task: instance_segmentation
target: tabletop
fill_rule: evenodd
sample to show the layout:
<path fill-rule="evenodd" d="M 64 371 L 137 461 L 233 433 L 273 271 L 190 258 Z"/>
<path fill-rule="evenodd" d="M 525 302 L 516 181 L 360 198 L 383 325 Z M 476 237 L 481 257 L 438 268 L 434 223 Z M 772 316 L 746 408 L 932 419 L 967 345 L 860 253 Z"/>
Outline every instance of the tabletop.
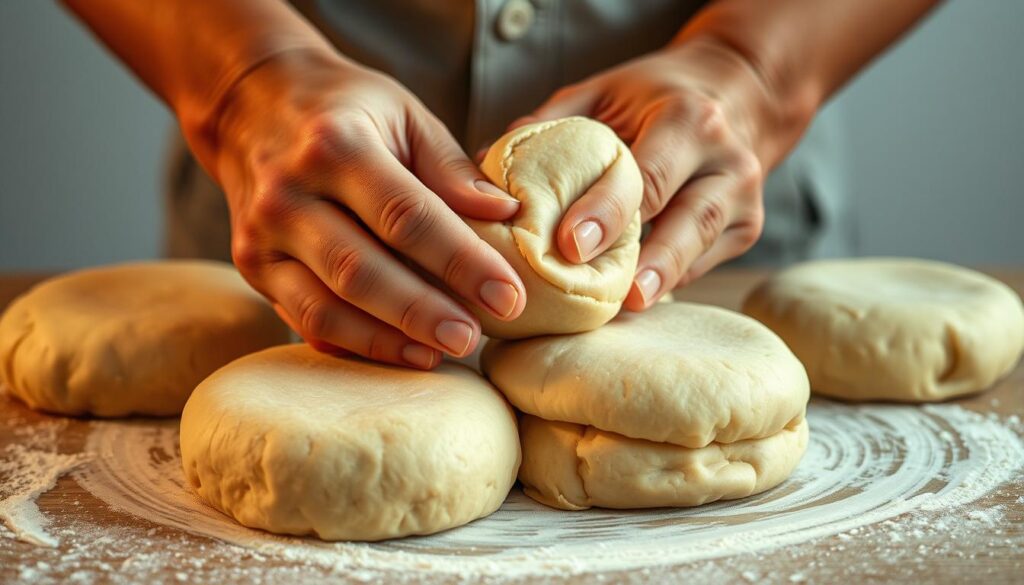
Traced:
<path fill-rule="evenodd" d="M 361 571 L 351 555 L 345 563 L 311 562 L 305 557 L 278 553 L 274 547 L 227 543 L 155 514 L 148 518 L 103 500 L 81 484 L 85 476 L 69 470 L 94 464 L 77 458 L 101 423 L 79 418 L 55 417 L 31 411 L 9 396 L 0 395 L 0 519 L 15 514 L 44 528 L 52 542 L 32 544 L 0 525 L 0 583 L 21 582 L 131 583 L 144 582 L 290 583 L 308 580 L 344 583 L 389 580 L 444 582 L 475 581 L 616 582 L 687 581 L 796 583 L 803 582 L 960 582 L 977 579 L 987 584 L 1024 581 L 1024 477 L 1019 470 L 984 494 L 935 511 L 924 507 L 885 517 L 807 534 L 806 538 L 723 550 L 689 562 L 651 563 L 648 567 L 592 572 L 567 570 L 563 573 L 486 575 L 407 570 L 384 577 L 379 573 Z M 984 415 L 976 418 L 1013 434 L 1017 443 L 1024 434 L 1024 364 L 1019 364 L 1011 374 L 984 393 L 946 403 Z M 675 294 L 677 299 L 737 308 L 743 297 L 767 273 L 740 269 L 721 269 Z M 0 308 L 40 279 L 42 275 L 0 275 Z M 26 476 L 26 463 L 48 462 L 69 471 L 57 477 Z M 1024 291 L 1024 270 L 987 270 L 1020 292 Z M 125 424 L 171 429 L 175 421 L 142 420 Z M 149 450 L 157 461 L 172 456 L 158 449 Z M 22 505 L 27 485 L 35 505 Z M 999 448 L 997 442 L 976 444 Z M 964 444 L 970 443 L 970 433 L 964 433 Z"/>

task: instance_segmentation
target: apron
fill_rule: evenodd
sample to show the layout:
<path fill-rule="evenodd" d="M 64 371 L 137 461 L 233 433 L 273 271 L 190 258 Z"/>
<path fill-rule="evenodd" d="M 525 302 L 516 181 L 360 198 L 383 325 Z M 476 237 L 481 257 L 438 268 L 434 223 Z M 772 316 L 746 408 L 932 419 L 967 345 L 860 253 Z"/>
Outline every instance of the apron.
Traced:
<path fill-rule="evenodd" d="M 395 77 L 443 121 L 469 154 L 496 139 L 511 121 L 533 110 L 559 88 L 627 60 L 663 47 L 703 5 L 701 1 L 673 0 L 373 0 L 293 0 L 293 4 L 346 56 Z M 824 119 L 814 122 L 797 149 L 768 176 L 764 187 L 766 215 L 764 234 L 754 248 L 734 263 L 749 264 L 787 263 L 816 256 L 849 254 L 852 230 L 833 154 L 836 146 L 836 120 Z M 179 133 L 173 135 L 167 175 L 166 254 L 170 256 L 230 260 L 230 237 L 228 211 L 223 194 L 192 157 Z"/>

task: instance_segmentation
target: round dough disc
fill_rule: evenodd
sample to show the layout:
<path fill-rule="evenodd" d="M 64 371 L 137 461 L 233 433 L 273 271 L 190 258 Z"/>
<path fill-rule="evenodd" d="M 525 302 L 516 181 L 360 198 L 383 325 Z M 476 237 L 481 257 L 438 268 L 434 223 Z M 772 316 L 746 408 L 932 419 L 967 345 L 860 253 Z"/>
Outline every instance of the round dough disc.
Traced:
<path fill-rule="evenodd" d="M 523 280 L 528 300 L 524 312 L 512 322 L 501 321 L 478 309 L 474 309 L 487 336 L 502 338 L 519 338 L 545 334 L 588 331 L 601 326 L 615 316 L 629 291 L 639 255 L 640 218 L 638 209 L 620 237 L 607 251 L 586 263 L 574 264 L 564 258 L 555 245 L 555 235 L 565 211 L 603 175 L 613 173 L 622 189 L 634 191 L 638 207 L 643 189 L 641 175 L 629 149 L 611 129 L 596 121 L 579 116 L 523 126 L 505 135 L 491 146 L 481 166 L 482 170 L 491 181 L 521 202 L 520 209 L 510 221 L 504 223 L 465 219 L 475 232 L 505 257 Z"/>
<path fill-rule="evenodd" d="M 547 420 L 571 422 L 634 438 L 699 449 L 713 442 L 727 443 L 754 438 L 766 438 L 802 420 L 809 394 L 807 377 L 799 361 L 776 335 L 752 318 L 715 307 L 682 302 L 657 304 L 643 313 L 624 312 L 603 328 L 582 334 L 544 337 L 517 341 L 490 340 L 481 355 L 481 369 L 518 409 Z"/>
<path fill-rule="evenodd" d="M 194 391 L 181 418 L 181 453 L 186 478 L 204 500 L 247 526 L 285 534 L 312 534 L 327 540 L 377 540 L 415 534 L 427 534 L 455 527 L 492 513 L 500 506 L 514 482 L 521 459 L 515 416 L 500 394 L 481 376 L 461 365 L 444 362 L 432 373 L 325 355 L 299 344 L 272 348 L 242 358 L 217 371 Z"/>
<path fill-rule="evenodd" d="M 0 320 L 0 380 L 32 408 L 71 415 L 86 414 L 109 417 L 139 414 L 162 416 L 179 414 L 194 387 L 214 370 L 242 355 L 288 341 L 291 334 L 266 301 L 248 286 L 231 265 L 201 261 L 170 261 L 127 264 L 83 270 L 46 280 L 13 302 Z"/>
<path fill-rule="evenodd" d="M 519 476 L 527 495 L 544 504 L 561 509 L 578 510 L 596 506 L 611 508 L 685 507 L 750 496 L 778 485 L 792 473 L 807 448 L 808 428 L 805 419 L 766 438 L 745 440 L 727 444 L 715 443 L 695 449 L 631 438 L 574 423 L 552 422 L 525 414 L 520 422 L 523 462 Z"/>
<path fill-rule="evenodd" d="M 863 259 L 818 261 L 801 264 L 780 272 L 753 291 L 744 303 L 744 312 L 760 320 L 779 334 L 806 366 L 813 391 L 838 398 L 859 400 L 936 401 L 985 389 L 1013 369 L 1024 349 L 1024 308 L 1018 295 L 1003 283 L 974 271 L 941 262 L 898 258 L 867 258 Z"/>

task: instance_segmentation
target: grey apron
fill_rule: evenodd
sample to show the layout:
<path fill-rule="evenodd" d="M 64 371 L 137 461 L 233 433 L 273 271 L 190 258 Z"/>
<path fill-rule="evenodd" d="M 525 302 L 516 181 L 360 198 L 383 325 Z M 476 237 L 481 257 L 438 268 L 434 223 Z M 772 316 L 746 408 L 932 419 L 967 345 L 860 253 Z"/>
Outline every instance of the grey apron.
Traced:
<path fill-rule="evenodd" d="M 673 0 L 442 0 L 294 0 L 293 4 L 348 57 L 393 76 L 418 96 L 448 127 L 470 154 L 498 137 L 510 121 L 532 110 L 560 87 L 665 45 L 704 2 Z M 762 239 L 738 262 L 745 264 L 786 263 L 814 256 L 849 253 L 851 230 L 834 158 L 835 122 L 827 119 L 816 121 L 792 155 L 770 175 L 765 184 L 766 223 Z M 230 260 L 230 238 L 227 206 L 220 190 L 195 161 L 179 135 L 175 134 L 168 174 L 166 252 L 170 257 L 199 257 Z"/>

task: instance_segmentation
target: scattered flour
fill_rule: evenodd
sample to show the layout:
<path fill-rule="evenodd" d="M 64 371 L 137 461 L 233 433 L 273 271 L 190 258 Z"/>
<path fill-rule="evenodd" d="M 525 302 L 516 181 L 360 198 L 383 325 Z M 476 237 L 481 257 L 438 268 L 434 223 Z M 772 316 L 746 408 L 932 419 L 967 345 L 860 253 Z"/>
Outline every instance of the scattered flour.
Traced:
<path fill-rule="evenodd" d="M 31 432 L 17 431 L 19 442 L 9 445 L 0 450 L 0 520 L 6 528 L 0 531 L 0 537 L 12 537 L 25 542 L 42 546 L 56 547 L 60 542 L 45 531 L 47 519 L 42 515 L 36 503 L 38 496 L 54 487 L 59 477 L 80 465 L 89 457 L 85 454 L 66 455 L 57 453 L 57 436 L 65 421 L 56 420 L 32 427 Z"/>
<path fill-rule="evenodd" d="M 997 556 L 1024 546 L 1024 542 L 1005 533 L 1009 509 L 988 503 L 994 490 L 1008 501 L 1020 498 L 1024 445 L 1015 430 L 1002 422 L 949 405 L 920 408 L 893 406 L 853 406 L 815 400 L 809 411 L 813 442 L 794 476 L 778 488 L 746 500 L 682 510 L 560 512 L 544 508 L 515 491 L 497 514 L 462 528 L 435 535 L 374 544 L 327 543 L 312 539 L 279 537 L 241 527 L 200 502 L 184 485 L 177 448 L 176 422 L 94 423 L 85 451 L 92 460 L 72 473 L 83 487 L 115 509 L 151 521 L 141 526 L 98 526 L 68 503 L 69 513 L 53 520 L 50 530 L 62 540 L 59 549 L 39 549 L 40 564 L 17 567 L 12 574 L 0 567 L 0 581 L 19 583 L 105 583 L 214 581 L 224 583 L 329 582 L 399 582 L 482 583 L 561 582 L 572 576 L 585 576 L 588 581 L 639 583 L 679 580 L 763 583 L 848 582 L 883 574 L 892 580 L 909 579 L 940 557 Z M 966 553 L 960 545 L 969 540 L 979 544 Z M 861 562 L 828 563 L 833 556 Z"/>

